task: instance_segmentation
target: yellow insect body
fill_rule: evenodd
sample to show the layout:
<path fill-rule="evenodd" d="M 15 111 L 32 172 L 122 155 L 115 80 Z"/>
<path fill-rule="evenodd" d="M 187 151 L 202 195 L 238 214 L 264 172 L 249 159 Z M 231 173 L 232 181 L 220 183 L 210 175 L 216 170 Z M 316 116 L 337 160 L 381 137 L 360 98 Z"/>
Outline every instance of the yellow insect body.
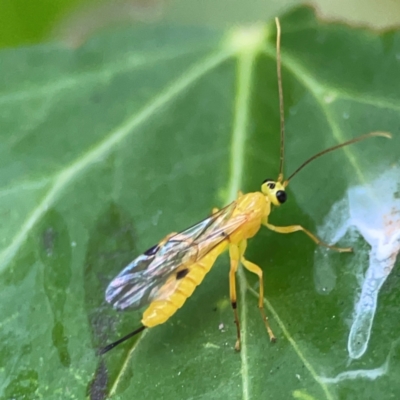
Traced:
<path fill-rule="evenodd" d="M 272 205 L 279 206 L 286 201 L 287 195 L 285 190 L 291 178 L 310 162 L 327 153 L 350 144 L 375 136 L 390 138 L 390 134 L 382 132 L 373 132 L 334 146 L 315 155 L 306 161 L 287 179 L 283 181 L 284 126 L 280 63 L 280 29 L 279 23 L 277 19 L 277 65 L 281 120 L 281 139 L 280 172 L 277 180 L 266 179 L 261 187 L 261 191 L 245 194 L 239 192 L 237 200 L 220 210 L 215 210 L 212 215 L 195 225 L 179 233 L 170 234 L 135 259 L 111 281 L 106 291 L 106 300 L 119 310 L 138 309 L 147 306 L 143 314 L 141 327 L 100 350 L 102 354 L 145 329 L 164 323 L 184 304 L 211 269 L 219 255 L 228 248 L 230 261 L 229 284 L 229 295 L 235 318 L 237 337 L 235 349 L 240 350 L 240 326 L 237 310 L 236 273 L 240 263 L 248 270 L 257 275 L 259 280 L 259 290 L 258 305 L 271 341 L 276 340 L 263 309 L 264 299 L 263 272 L 261 268 L 245 258 L 247 240 L 255 235 L 262 225 L 275 232 L 284 234 L 302 231 L 316 243 L 337 251 L 351 251 L 351 248 L 339 248 L 326 244 L 300 225 L 281 227 L 270 224 L 268 220 Z"/>
<path fill-rule="evenodd" d="M 153 327 L 167 321 L 178 309 L 182 307 L 185 302 L 193 293 L 195 289 L 203 280 L 205 276 L 210 270 L 218 257 L 227 247 L 227 241 L 224 241 L 211 251 L 199 261 L 190 267 L 190 269 L 186 276 L 178 281 L 175 276 L 171 279 L 173 284 L 168 283 L 160 289 L 160 296 L 154 300 L 144 312 L 141 322 L 145 327 Z M 171 286 L 174 286 L 172 291 Z M 176 282 L 177 284 L 173 285 Z"/>
<path fill-rule="evenodd" d="M 270 203 L 269 198 L 260 192 L 255 192 L 242 195 L 241 193 L 235 203 L 235 207 L 232 213 L 232 217 L 240 216 L 241 217 L 245 216 L 245 221 L 229 238 L 224 240 L 202 258 L 191 266 L 188 270 L 183 269 L 177 272 L 177 274 L 171 277 L 167 283 L 159 289 L 158 295 L 144 312 L 141 322 L 145 327 L 153 327 L 167 321 L 178 309 L 182 307 L 187 298 L 191 296 L 197 286 L 201 284 L 205 276 L 210 270 L 221 253 L 225 251 L 229 243 L 234 244 L 238 244 L 243 241 L 254 236 L 260 228 L 262 220 L 267 217 L 270 211 Z M 176 278 L 183 271 L 189 271 L 180 279 Z"/>

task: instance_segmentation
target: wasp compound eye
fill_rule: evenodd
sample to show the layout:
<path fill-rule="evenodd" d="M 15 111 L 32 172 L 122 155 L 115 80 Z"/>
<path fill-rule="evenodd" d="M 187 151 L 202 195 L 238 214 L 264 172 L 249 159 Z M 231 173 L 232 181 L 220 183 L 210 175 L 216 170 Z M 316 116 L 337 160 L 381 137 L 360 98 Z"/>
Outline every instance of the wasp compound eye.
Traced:
<path fill-rule="evenodd" d="M 287 199 L 287 195 L 285 191 L 281 190 L 279 190 L 276 194 L 276 198 L 277 198 L 280 204 L 281 204 L 285 203 Z"/>

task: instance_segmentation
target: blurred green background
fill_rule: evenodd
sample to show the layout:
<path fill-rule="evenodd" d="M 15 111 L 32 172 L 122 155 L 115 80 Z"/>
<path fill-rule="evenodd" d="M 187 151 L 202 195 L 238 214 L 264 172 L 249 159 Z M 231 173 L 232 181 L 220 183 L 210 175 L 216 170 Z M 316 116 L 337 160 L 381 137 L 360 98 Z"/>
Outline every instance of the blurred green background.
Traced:
<path fill-rule="evenodd" d="M 132 0 L 56 0 L 1 0 L 0 5 L 0 47 L 11 47 L 51 40 L 55 38 L 65 40 L 74 45 L 78 45 L 97 30 L 121 23 L 128 24 L 162 20 L 182 23 L 215 25 L 224 27 L 237 23 L 249 22 L 259 19 L 266 20 L 275 15 L 279 15 L 295 5 L 305 3 L 298 0 L 251 0 L 247 1 L 237 0 Z M 315 6 L 320 14 L 328 19 L 343 20 L 359 25 L 369 25 L 379 29 L 397 26 L 400 21 L 400 2 L 395 0 L 316 0 L 307 3 Z"/>

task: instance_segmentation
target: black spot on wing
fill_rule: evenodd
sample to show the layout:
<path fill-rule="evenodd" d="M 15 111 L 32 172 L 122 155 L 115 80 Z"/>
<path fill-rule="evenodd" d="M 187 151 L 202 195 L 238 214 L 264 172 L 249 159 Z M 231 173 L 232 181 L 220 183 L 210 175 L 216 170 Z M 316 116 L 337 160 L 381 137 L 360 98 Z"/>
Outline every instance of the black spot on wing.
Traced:
<path fill-rule="evenodd" d="M 189 273 L 189 269 L 185 269 L 178 271 L 176 275 L 176 279 L 178 280 L 182 279 Z"/>

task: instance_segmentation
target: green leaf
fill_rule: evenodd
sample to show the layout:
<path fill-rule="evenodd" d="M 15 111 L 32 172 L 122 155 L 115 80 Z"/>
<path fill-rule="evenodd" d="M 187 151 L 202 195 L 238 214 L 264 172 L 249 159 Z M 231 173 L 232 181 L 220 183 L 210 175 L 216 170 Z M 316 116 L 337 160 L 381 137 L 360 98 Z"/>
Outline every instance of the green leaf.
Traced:
<path fill-rule="evenodd" d="M 171 231 L 179 231 L 206 217 L 214 206 L 221 206 L 234 199 L 238 190 L 257 191 L 265 178 L 277 177 L 279 166 L 279 116 L 275 48 L 275 26 L 272 20 L 265 24 L 226 32 L 166 26 L 120 29 L 100 35 L 75 51 L 56 44 L 0 52 L 1 84 L 0 212 L 1 328 L 1 398 L 35 399 L 112 398 L 215 399 L 275 399 L 396 398 L 400 396 L 398 352 L 398 280 L 394 271 L 379 292 L 379 303 L 366 353 L 350 364 L 347 343 L 364 270 L 368 267 L 368 244 L 353 228 L 338 244 L 355 246 L 355 254 L 321 253 L 304 234 L 280 235 L 263 228 L 249 244 L 247 258 L 260 265 L 265 273 L 265 303 L 278 343 L 271 344 L 257 309 L 257 277 L 240 270 L 238 275 L 242 346 L 240 355 L 233 351 L 236 336 L 228 290 L 229 259 L 224 254 L 192 297 L 166 324 L 151 329 L 100 358 L 97 349 L 140 326 L 141 312 L 116 313 L 103 299 L 107 283 L 131 260 Z M 320 158 L 289 182 L 288 203 L 273 212 L 269 221 L 277 225 L 301 224 L 314 232 L 323 233 L 333 206 L 347 197 L 347 189 L 356 185 L 367 187 L 378 175 L 396 167 L 399 160 L 400 89 L 399 84 L 400 36 L 398 32 L 378 33 L 317 21 L 310 9 L 299 9 L 282 18 L 282 64 L 286 122 L 285 173 L 289 173 L 316 152 L 369 131 L 392 131 L 393 139 L 374 138 Z M 329 291 L 322 295 L 316 277 L 327 261 L 332 265 Z M 370 187 L 376 198 L 376 209 L 392 194 Z"/>

